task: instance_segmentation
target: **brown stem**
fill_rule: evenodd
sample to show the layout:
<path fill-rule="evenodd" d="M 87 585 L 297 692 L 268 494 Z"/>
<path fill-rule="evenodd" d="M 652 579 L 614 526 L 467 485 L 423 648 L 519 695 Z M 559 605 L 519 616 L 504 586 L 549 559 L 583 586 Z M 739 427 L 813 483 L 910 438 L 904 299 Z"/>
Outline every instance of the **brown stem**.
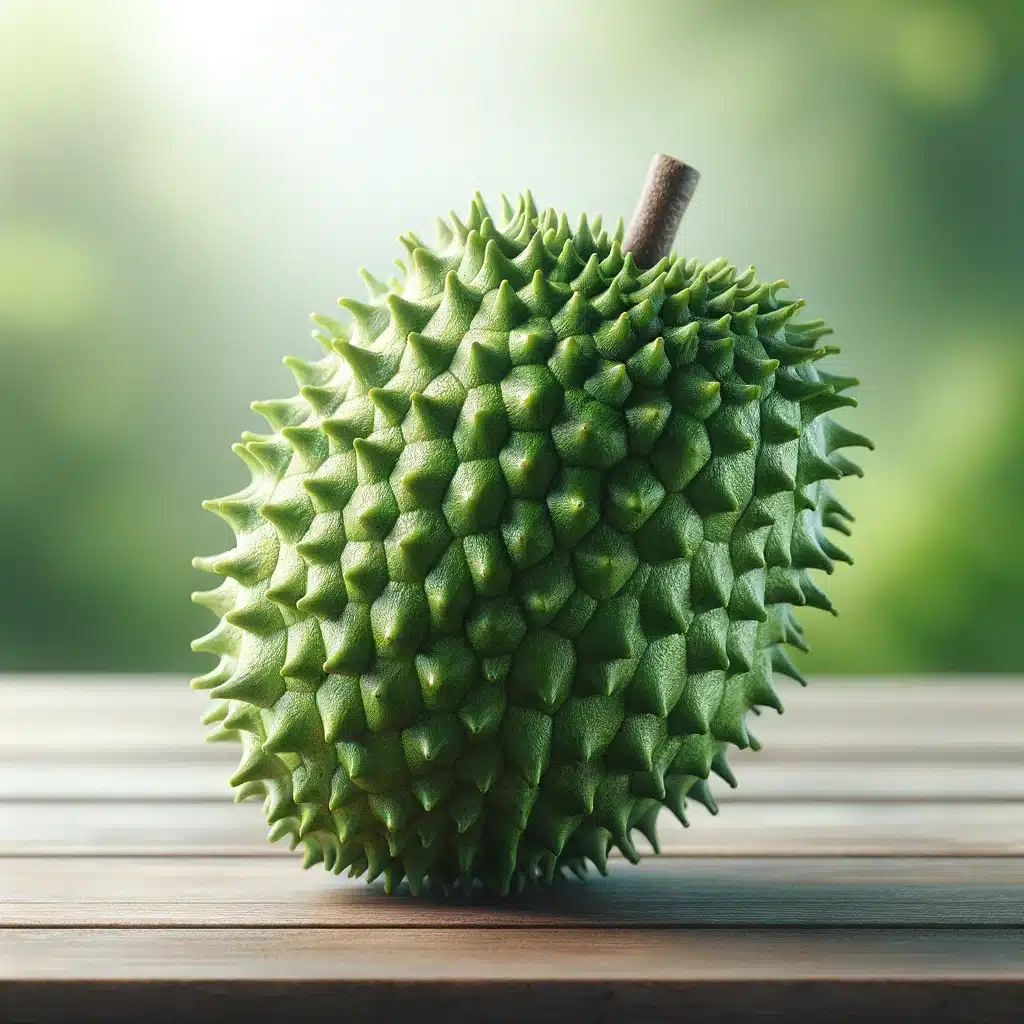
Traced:
<path fill-rule="evenodd" d="M 638 268 L 648 269 L 670 253 L 684 213 L 692 197 L 699 179 L 699 172 L 675 158 L 657 153 L 652 159 L 644 186 L 626 232 L 622 247 L 623 252 L 631 251 Z"/>

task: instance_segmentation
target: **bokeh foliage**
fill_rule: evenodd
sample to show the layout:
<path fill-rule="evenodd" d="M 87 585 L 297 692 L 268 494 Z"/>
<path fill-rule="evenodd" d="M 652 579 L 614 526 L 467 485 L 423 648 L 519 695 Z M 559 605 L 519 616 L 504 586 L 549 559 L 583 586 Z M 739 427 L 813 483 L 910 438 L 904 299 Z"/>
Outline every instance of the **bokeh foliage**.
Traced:
<path fill-rule="evenodd" d="M 868 475 L 843 491 L 859 518 L 851 549 L 859 565 L 832 581 L 840 619 L 812 626 L 809 670 L 824 672 L 1020 671 L 1016 631 L 1024 609 L 1024 546 L 1017 537 L 1024 500 L 1024 331 L 1014 305 L 1024 272 L 1024 210 L 1018 185 L 1024 154 L 1024 7 L 1009 0 L 698 4 L 686 0 L 521 2 L 500 26 L 488 4 L 254 3 L 222 0 L 10 0 L 0 8 L 0 377 L 5 461 L 0 478 L 0 668 L 178 670 L 195 667 L 187 642 L 204 624 L 186 594 L 201 582 L 188 564 L 194 552 L 220 550 L 227 536 L 198 503 L 243 481 L 229 442 L 257 422 L 247 402 L 292 391 L 281 355 L 314 353 L 305 315 L 357 290 L 359 265 L 386 277 L 401 230 L 429 231 L 434 213 L 465 206 L 476 187 L 489 196 L 530 186 L 543 204 L 627 216 L 651 151 L 670 151 L 698 165 L 705 176 L 679 242 L 688 254 L 757 263 L 760 277 L 787 277 L 836 328 L 845 367 L 863 379 L 855 425 L 880 445 L 863 460 Z"/>

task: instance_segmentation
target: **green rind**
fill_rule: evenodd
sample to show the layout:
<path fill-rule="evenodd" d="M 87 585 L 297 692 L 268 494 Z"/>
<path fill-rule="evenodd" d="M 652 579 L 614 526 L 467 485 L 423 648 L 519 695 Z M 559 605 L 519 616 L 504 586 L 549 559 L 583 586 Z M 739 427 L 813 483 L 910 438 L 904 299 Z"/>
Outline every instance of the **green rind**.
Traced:
<path fill-rule="evenodd" d="M 728 746 L 757 746 L 744 721 L 753 707 L 782 707 L 771 682 L 774 671 L 800 679 L 784 645 L 807 649 L 792 607 L 833 608 L 810 574 L 849 560 L 825 531 L 848 532 L 849 513 L 834 499 L 827 482 L 859 471 L 839 449 L 871 443 L 839 426 L 828 413 L 847 404 L 850 380 L 821 373 L 823 322 L 795 323 L 798 304 L 721 260 L 705 265 L 671 256 L 643 273 L 599 224 L 538 211 L 528 193 L 500 230 L 477 195 L 467 221 L 441 223 L 435 248 L 408 234 L 409 276 L 386 287 L 368 276 L 369 302 L 341 299 L 353 323 L 315 317 L 326 356 L 317 363 L 286 359 L 301 387 L 297 398 L 253 404 L 272 428 L 234 446 L 253 476 L 244 491 L 206 504 L 237 533 L 234 549 L 195 564 L 226 578 L 216 590 L 193 596 L 222 618 L 193 648 L 219 657 L 218 666 L 192 684 L 211 691 L 211 739 L 238 739 L 244 754 L 232 782 L 238 799 L 263 797 L 271 838 L 305 845 L 305 863 L 413 888 L 484 885 L 501 893 L 594 864 L 602 873 L 611 847 L 635 861 L 634 829 L 656 844 L 655 819 L 663 805 L 683 820 L 688 796 L 716 809 L 706 781 L 712 772 L 735 784 L 724 756 Z"/>

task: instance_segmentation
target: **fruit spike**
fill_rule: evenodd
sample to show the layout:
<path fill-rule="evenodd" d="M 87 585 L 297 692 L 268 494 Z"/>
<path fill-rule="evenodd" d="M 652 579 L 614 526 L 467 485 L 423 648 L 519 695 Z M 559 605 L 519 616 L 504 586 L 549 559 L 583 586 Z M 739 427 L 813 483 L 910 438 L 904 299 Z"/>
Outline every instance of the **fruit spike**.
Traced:
<path fill-rule="evenodd" d="M 235 449 L 253 475 L 247 488 L 204 504 L 237 534 L 232 550 L 193 563 L 225 578 L 218 588 L 193 595 L 221 621 L 192 647 L 219 660 L 191 685 L 211 692 L 210 739 L 241 742 L 242 760 L 232 780 L 238 801 L 262 796 L 271 839 L 304 849 L 304 865 L 381 880 L 390 892 L 406 877 L 413 893 L 483 885 L 502 894 L 593 866 L 604 875 L 611 849 L 636 862 L 635 831 L 657 848 L 656 817 L 663 806 L 684 823 L 688 798 L 717 813 L 709 776 L 735 786 L 727 749 L 759 746 L 744 722 L 752 709 L 781 706 L 771 673 L 804 681 L 785 649 L 808 646 L 792 610 L 800 606 L 836 613 L 814 577 L 850 557 L 830 539 L 854 520 L 832 492 L 831 481 L 861 472 L 842 450 L 873 445 L 830 415 L 850 405 L 856 380 L 818 369 L 837 349 L 817 342 L 831 331 L 822 321 L 795 321 L 803 302 L 780 298 L 786 283 L 761 284 L 723 259 L 705 265 L 670 252 L 678 221 L 698 179 L 693 169 L 659 156 L 633 222 L 610 234 L 594 219 L 538 210 L 529 191 L 494 219 L 477 193 L 466 218 L 439 221 L 436 248 L 407 233 L 408 271 L 386 284 L 366 272 L 367 301 L 340 300 L 352 323 L 314 316 L 322 360 L 285 359 L 299 383 L 298 397 L 253 403 L 272 433 L 245 435 Z"/>

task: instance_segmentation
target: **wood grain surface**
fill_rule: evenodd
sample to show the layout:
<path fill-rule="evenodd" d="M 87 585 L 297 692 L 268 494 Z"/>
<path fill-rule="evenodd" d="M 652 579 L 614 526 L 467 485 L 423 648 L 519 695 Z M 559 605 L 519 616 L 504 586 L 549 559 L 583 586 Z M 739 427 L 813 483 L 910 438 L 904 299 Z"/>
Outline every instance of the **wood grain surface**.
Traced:
<path fill-rule="evenodd" d="M 420 899 L 299 867 L 296 854 L 267 844 L 259 805 L 233 805 L 226 781 L 237 753 L 230 745 L 202 743 L 204 698 L 176 677 L 0 677 L 0 1021 L 246 1018 L 250 1022 L 345 1008 L 345 1021 L 423 1019 L 424 1012 L 484 1020 L 750 1019 L 751 1014 L 846 1019 L 1017 1020 L 1024 1005 L 1024 686 L 1014 679 L 822 680 L 805 691 L 782 684 L 788 712 L 751 720 L 765 749 L 733 756 L 739 789 L 714 781 L 718 817 L 695 805 L 688 830 L 664 814 L 661 857 L 642 844 L 640 866 L 613 857 L 608 875 L 500 901 L 478 895 Z"/>
<path fill-rule="evenodd" d="M 502 900 L 482 897 L 415 898 L 408 894 L 387 895 L 359 880 L 336 878 L 322 871 L 301 872 L 287 859 L 208 858 L 76 858 L 73 873 L 62 858 L 0 860 L 0 927 L 187 927 L 390 928 L 567 927 L 587 928 L 782 927 L 1024 927 L 1024 862 L 1017 858 L 931 858 L 927 860 L 884 858 L 681 859 L 666 856 L 646 859 L 637 867 L 619 859 L 604 879 L 566 881 L 549 891 L 539 890 Z"/>

